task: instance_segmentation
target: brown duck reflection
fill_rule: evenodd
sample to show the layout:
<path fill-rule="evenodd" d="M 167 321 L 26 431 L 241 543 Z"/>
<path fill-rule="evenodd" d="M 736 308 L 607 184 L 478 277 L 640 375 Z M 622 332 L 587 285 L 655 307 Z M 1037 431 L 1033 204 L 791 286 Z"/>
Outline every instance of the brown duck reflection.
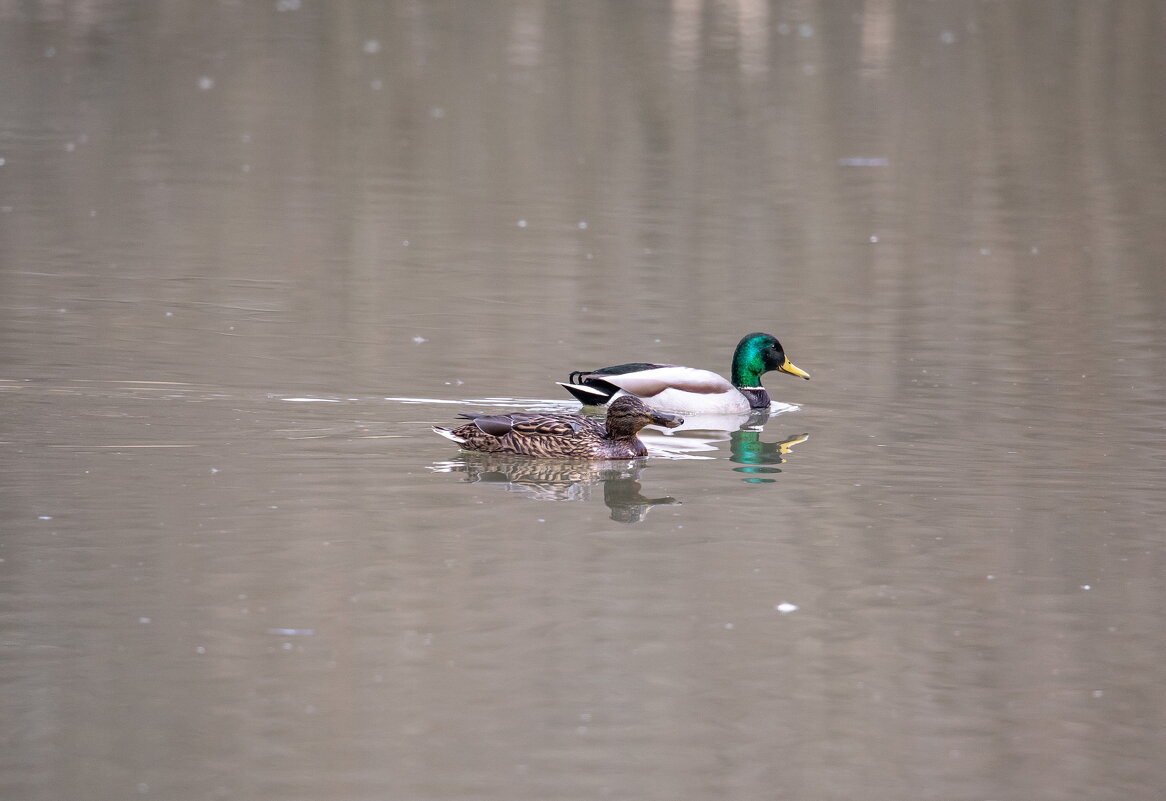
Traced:
<path fill-rule="evenodd" d="M 455 460 L 433 466 L 438 472 L 464 472 L 466 482 L 498 484 L 507 491 L 519 493 L 532 500 L 555 501 L 589 501 L 596 487 L 601 485 L 604 503 L 609 507 L 611 520 L 625 523 L 641 522 L 652 506 L 678 504 L 677 500 L 669 496 L 650 498 L 642 494 L 639 477 L 648 460 L 563 461 L 490 454 L 463 453 Z"/>

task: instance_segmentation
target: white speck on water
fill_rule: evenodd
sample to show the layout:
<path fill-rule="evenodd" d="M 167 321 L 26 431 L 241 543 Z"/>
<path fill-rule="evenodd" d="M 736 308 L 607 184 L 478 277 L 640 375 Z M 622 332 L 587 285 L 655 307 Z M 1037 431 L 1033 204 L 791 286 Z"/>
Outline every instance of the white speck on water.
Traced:
<path fill-rule="evenodd" d="M 251 134 L 245 132 L 241 136 L 241 141 L 244 143 L 250 143 L 252 140 Z"/>
<path fill-rule="evenodd" d="M 1091 585 L 1086 584 L 1080 586 L 1080 589 L 1087 591 L 1091 590 L 1092 589 Z"/>
<path fill-rule="evenodd" d="M 419 335 L 415 335 L 417 336 L 412 337 L 412 342 L 416 344 L 420 344 L 424 343 L 428 341 L 425 337 Z"/>
<path fill-rule="evenodd" d="M 889 166 L 890 160 L 885 157 L 844 157 L 837 160 L 838 165 L 843 166 L 870 167 L 876 167 Z"/>
<path fill-rule="evenodd" d="M 76 144 L 70 141 L 65 144 L 64 149 L 68 152 L 74 152 L 76 148 Z"/>
<path fill-rule="evenodd" d="M 798 26 L 798 33 L 800 37 L 807 38 L 812 37 L 814 33 L 814 29 L 812 25 L 804 23 Z"/>
<path fill-rule="evenodd" d="M 216 474 L 220 472 L 220 469 L 211 467 L 213 468 L 210 469 L 211 474 Z"/>
<path fill-rule="evenodd" d="M 593 259 L 593 255 L 592 253 L 588 253 L 584 255 L 587 260 L 591 260 Z"/>
<path fill-rule="evenodd" d="M 204 654 L 206 653 L 206 649 L 205 647 L 200 645 L 195 648 L 196 655 L 197 654 Z"/>
<path fill-rule="evenodd" d="M 44 521 L 48 521 L 53 519 L 53 517 L 48 515 L 40 515 L 39 517 L 38 515 L 38 520 Z"/>
<path fill-rule="evenodd" d="M 724 624 L 724 628 L 727 630 L 731 630 L 735 628 L 734 624 L 730 622 Z"/>
<path fill-rule="evenodd" d="M 409 247 L 410 245 L 410 240 L 406 239 L 402 241 L 402 245 L 405 247 Z"/>
<path fill-rule="evenodd" d="M 204 91 L 213 88 L 215 83 L 213 78 L 209 76 L 200 76 L 198 83 L 199 88 Z"/>
<path fill-rule="evenodd" d="M 981 248 L 979 252 L 981 254 L 979 255 L 987 256 L 991 254 L 991 250 L 988 248 Z"/>
<path fill-rule="evenodd" d="M 282 650 L 289 651 L 293 649 L 293 645 L 289 642 L 286 642 L 281 645 Z"/>
<path fill-rule="evenodd" d="M 441 107 L 433 107 L 430 111 L 431 116 L 435 119 L 440 119 L 444 118 L 446 111 Z"/>
<path fill-rule="evenodd" d="M 46 48 L 44 52 L 45 57 L 50 58 L 54 57 L 56 54 L 56 47 L 51 47 Z"/>
<path fill-rule="evenodd" d="M 363 51 L 368 54 L 374 54 L 380 52 L 381 48 L 381 44 L 378 40 L 370 39 L 364 42 L 362 46 Z"/>
<path fill-rule="evenodd" d="M 581 230 L 586 230 L 588 227 L 588 223 L 585 221 L 579 221 L 577 225 L 577 227 Z"/>
<path fill-rule="evenodd" d="M 543 518 L 539 518 L 538 517 L 537 522 L 541 523 L 545 523 L 547 521 Z"/>
<path fill-rule="evenodd" d="M 2 157 L 0 157 L 0 166 L 4 166 L 6 163 L 6 159 Z"/>
<path fill-rule="evenodd" d="M 879 239 L 877 235 L 871 235 L 869 238 L 869 242 L 873 244 L 879 242 Z"/>
<path fill-rule="evenodd" d="M 244 163 L 241 168 L 242 172 L 246 173 L 250 172 L 252 168 L 250 164 Z"/>
<path fill-rule="evenodd" d="M 303 402 L 308 403 L 312 402 L 321 403 L 340 403 L 340 399 L 313 398 L 302 397 L 294 397 L 290 398 L 282 398 L 281 400 L 285 402 Z"/>
<path fill-rule="evenodd" d="M 942 43 L 947 44 L 951 44 L 955 42 L 956 38 L 955 33 L 949 30 L 944 30 L 940 35 L 940 39 Z"/>
<path fill-rule="evenodd" d="M 138 617 L 138 622 L 141 624 L 148 624 L 152 622 L 151 618 L 146 616 Z"/>
<path fill-rule="evenodd" d="M 988 574 L 985 578 L 989 581 L 995 580 L 995 576 L 992 574 Z"/>
<path fill-rule="evenodd" d="M 1037 255 L 1039 252 L 1039 248 L 1035 246 L 1034 246 L 1030 248 L 1030 254 L 1033 255 Z"/>
<path fill-rule="evenodd" d="M 165 311 L 165 316 L 169 318 L 174 316 L 174 313 L 171 311 L 167 311 L 166 313 Z"/>
<path fill-rule="evenodd" d="M 528 223 L 525 219 L 519 219 L 516 224 L 518 228 L 523 228 L 527 227 Z"/>
<path fill-rule="evenodd" d="M 1104 690 L 1093 690 L 1091 693 L 1092 697 L 1097 698 L 1101 698 L 1104 694 Z"/>
<path fill-rule="evenodd" d="M 786 614 L 799 610 L 798 606 L 794 604 L 786 602 L 782 602 L 774 606 L 775 610 L 782 614 Z"/>
<path fill-rule="evenodd" d="M 90 218 L 98 216 L 97 215 L 97 211 L 95 209 L 91 209 L 89 213 Z"/>
<path fill-rule="evenodd" d="M 374 91 L 380 91 L 383 87 L 383 80 L 378 78 L 374 79 L 370 82 L 370 88 Z"/>
<path fill-rule="evenodd" d="M 276 0 L 275 7 L 277 11 L 282 12 L 295 11 L 301 9 L 301 0 Z"/>

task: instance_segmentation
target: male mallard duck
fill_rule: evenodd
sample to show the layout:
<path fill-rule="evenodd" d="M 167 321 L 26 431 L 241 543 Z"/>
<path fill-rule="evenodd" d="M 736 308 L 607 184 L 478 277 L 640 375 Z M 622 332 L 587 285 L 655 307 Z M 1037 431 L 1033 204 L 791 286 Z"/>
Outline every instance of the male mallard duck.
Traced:
<path fill-rule="evenodd" d="M 630 363 L 571 373 L 568 382 L 558 382 L 584 405 L 604 405 L 613 399 L 629 395 L 637 396 L 652 408 L 685 413 L 727 414 L 746 413 L 753 409 L 769 409 L 771 399 L 759 380 L 765 372 L 776 370 L 807 379 L 811 376 L 791 363 L 777 339 L 767 333 L 751 333 L 742 338 L 734 351 L 730 381 L 711 371 L 666 364 Z"/>
<path fill-rule="evenodd" d="M 634 396 L 626 396 L 611 403 L 604 421 L 582 415 L 521 413 L 495 415 L 462 413 L 459 417 L 472 421 L 452 430 L 434 426 L 435 432 L 461 445 L 463 449 L 491 453 L 508 453 L 542 457 L 586 459 L 626 459 L 646 456 L 647 448 L 636 435 L 644 426 L 652 424 L 673 428 L 682 424 L 683 418 L 651 409 Z"/>

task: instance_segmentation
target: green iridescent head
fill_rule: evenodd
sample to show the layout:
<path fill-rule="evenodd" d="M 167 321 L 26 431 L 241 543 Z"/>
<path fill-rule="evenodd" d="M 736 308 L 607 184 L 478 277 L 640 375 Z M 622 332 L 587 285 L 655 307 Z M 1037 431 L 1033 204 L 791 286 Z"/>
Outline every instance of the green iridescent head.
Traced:
<path fill-rule="evenodd" d="M 764 373 L 775 370 L 808 379 L 810 375 L 792 364 L 787 357 L 779 341 L 770 334 L 758 332 L 746 335 L 739 342 L 733 355 L 731 381 L 736 387 L 761 387 L 761 377 Z"/>

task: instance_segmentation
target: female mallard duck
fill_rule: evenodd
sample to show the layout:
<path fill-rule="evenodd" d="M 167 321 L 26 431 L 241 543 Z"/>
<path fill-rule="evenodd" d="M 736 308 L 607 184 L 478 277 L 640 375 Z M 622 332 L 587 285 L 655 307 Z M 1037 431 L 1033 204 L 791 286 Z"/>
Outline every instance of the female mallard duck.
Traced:
<path fill-rule="evenodd" d="M 760 379 L 765 372 L 776 370 L 807 379 L 811 376 L 791 363 L 777 339 L 767 333 L 751 333 L 741 339 L 733 354 L 730 381 L 711 371 L 666 364 L 630 363 L 571 373 L 568 382 L 558 382 L 584 405 L 604 405 L 613 399 L 629 395 L 637 396 L 652 408 L 685 413 L 722 414 L 746 413 L 753 409 L 769 409 L 771 400 Z"/>
<path fill-rule="evenodd" d="M 683 424 L 683 418 L 651 409 L 634 396 L 625 396 L 610 404 L 605 421 L 580 415 L 521 413 L 495 415 L 477 414 L 462 414 L 458 416 L 472 421 L 452 430 L 434 426 L 435 432 L 461 445 L 463 449 L 491 453 L 507 453 L 531 456 L 576 459 L 627 459 L 645 456 L 648 449 L 636 435 L 643 427 L 652 424 L 673 428 Z"/>

